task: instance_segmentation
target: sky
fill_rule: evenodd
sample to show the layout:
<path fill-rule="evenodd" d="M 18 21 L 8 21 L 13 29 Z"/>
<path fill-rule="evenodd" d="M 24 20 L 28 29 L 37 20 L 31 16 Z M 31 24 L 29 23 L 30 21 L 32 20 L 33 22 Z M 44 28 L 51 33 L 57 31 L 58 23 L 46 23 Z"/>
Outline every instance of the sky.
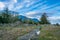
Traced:
<path fill-rule="evenodd" d="M 59 23 L 60 23 L 60 0 L 0 0 L 0 10 L 4 10 L 5 7 L 8 7 L 9 10 L 19 12 L 19 15 L 23 15 L 28 17 L 31 18 L 35 18 L 40 19 L 40 18 L 43 13 L 47 13 L 48 17 L 48 19 L 52 24 Z"/>

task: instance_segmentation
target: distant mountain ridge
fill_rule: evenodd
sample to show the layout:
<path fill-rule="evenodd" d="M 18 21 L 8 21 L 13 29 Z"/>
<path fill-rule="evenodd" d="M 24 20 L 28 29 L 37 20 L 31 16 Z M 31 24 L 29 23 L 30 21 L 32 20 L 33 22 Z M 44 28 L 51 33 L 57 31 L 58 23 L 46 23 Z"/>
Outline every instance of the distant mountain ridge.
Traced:
<path fill-rule="evenodd" d="M 20 15 L 17 17 L 23 21 L 27 20 L 25 21 L 32 20 L 34 22 L 39 22 L 39 20 L 35 18 L 29 18 L 25 16 L 21 15 Z"/>

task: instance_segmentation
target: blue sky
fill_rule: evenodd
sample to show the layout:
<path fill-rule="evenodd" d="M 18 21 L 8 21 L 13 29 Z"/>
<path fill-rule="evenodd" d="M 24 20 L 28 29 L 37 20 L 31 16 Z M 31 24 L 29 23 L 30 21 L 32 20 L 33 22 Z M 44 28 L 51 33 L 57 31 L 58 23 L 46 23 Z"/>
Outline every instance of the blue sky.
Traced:
<path fill-rule="evenodd" d="M 28 17 L 31 18 L 35 18 L 39 19 L 43 13 L 47 13 L 48 17 L 49 20 L 53 23 L 60 23 L 60 0 L 0 0 L 0 10 L 2 10 L 6 7 L 10 8 L 9 9 L 9 10 L 19 12 L 19 15 L 23 15 Z"/>

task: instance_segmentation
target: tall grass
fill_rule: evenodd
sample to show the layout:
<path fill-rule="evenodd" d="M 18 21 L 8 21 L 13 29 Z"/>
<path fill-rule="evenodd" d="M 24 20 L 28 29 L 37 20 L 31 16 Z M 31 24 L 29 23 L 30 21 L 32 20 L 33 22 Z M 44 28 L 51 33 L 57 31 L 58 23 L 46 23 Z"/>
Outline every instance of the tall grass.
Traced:
<path fill-rule="evenodd" d="M 26 25 L 28 26 L 23 25 L 19 25 L 15 27 L 7 26 L 9 27 L 5 26 L 7 27 L 0 27 L 0 40 L 15 40 L 19 37 L 24 35 L 37 28 L 40 26 L 42 26 L 41 34 L 39 35 L 37 40 L 60 40 L 60 26 L 48 25 L 30 25 L 32 26 Z"/>

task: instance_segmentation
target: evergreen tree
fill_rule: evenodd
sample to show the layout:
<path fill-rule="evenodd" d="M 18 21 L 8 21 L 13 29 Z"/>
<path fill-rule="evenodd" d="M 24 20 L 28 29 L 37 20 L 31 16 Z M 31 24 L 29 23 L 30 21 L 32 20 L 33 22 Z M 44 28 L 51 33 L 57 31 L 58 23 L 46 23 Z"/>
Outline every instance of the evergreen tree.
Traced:
<path fill-rule="evenodd" d="M 10 13 L 8 9 L 9 8 L 5 8 L 5 9 L 0 15 L 0 23 L 12 23 L 18 21 L 18 15 L 14 16 L 13 17 L 13 13 Z"/>
<path fill-rule="evenodd" d="M 9 23 L 10 22 L 11 14 L 10 16 L 9 12 L 7 7 L 4 11 L 5 12 L 2 12 L 1 16 L 2 14 L 2 23 Z"/>
<path fill-rule="evenodd" d="M 56 26 L 59 26 L 59 23 L 56 23 Z"/>
<path fill-rule="evenodd" d="M 50 24 L 50 22 L 48 21 L 46 13 L 44 13 L 41 18 L 40 20 L 42 21 L 39 23 L 44 24 Z"/>

